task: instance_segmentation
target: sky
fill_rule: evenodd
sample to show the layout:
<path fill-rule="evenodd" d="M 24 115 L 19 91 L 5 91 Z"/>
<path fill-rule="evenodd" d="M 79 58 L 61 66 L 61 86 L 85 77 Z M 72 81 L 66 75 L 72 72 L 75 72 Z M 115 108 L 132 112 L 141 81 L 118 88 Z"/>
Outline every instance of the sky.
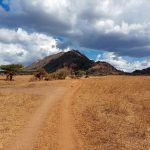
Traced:
<path fill-rule="evenodd" d="M 91 59 L 98 61 L 105 61 L 111 64 L 118 69 L 128 72 L 131 72 L 135 70 L 150 67 L 150 0 L 71 0 L 0 0 L 0 64 L 21 63 L 26 66 L 38 59 L 42 59 L 43 57 L 63 51 L 67 51 L 73 49 L 79 50 L 81 52 Z"/>

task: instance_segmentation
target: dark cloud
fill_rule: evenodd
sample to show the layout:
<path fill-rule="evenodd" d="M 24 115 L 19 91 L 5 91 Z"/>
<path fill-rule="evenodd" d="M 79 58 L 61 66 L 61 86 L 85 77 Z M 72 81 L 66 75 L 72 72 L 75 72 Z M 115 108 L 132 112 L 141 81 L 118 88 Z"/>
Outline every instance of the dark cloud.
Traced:
<path fill-rule="evenodd" d="M 149 17 L 147 12 L 142 11 L 144 6 L 148 9 L 150 5 L 148 0 L 139 1 L 131 0 L 128 4 L 124 1 L 94 0 L 93 1 L 89 0 L 76 1 L 72 0 L 61 0 L 63 1 L 56 0 L 52 1 L 44 0 L 43 1 L 39 0 L 34 1 L 26 0 L 17 0 L 11 2 L 11 11 L 7 12 L 0 10 L 0 27 L 2 28 L 17 29 L 19 26 L 29 32 L 41 32 L 55 37 L 60 36 L 64 37 L 65 40 L 62 42 L 58 42 L 59 48 L 76 47 L 80 46 L 86 48 L 114 52 L 120 55 L 125 55 L 129 56 L 138 57 L 150 56 L 150 39 L 149 35 L 150 31 L 150 25 L 147 18 L 144 20 L 145 16 Z M 141 17 L 137 16 L 142 10 Z M 1 4 L 3 4 L 1 0 Z M 142 18 L 142 20 L 139 19 Z"/>
<path fill-rule="evenodd" d="M 150 56 L 150 46 L 149 39 L 142 38 L 138 37 L 135 37 L 131 35 L 126 35 L 114 33 L 106 34 L 101 33 L 101 34 L 95 32 L 95 33 L 88 34 L 90 33 L 85 33 L 84 36 L 80 37 L 77 37 L 74 39 L 79 40 L 81 46 L 83 47 L 87 47 L 91 49 L 102 50 L 111 52 L 115 52 L 121 55 L 125 55 L 129 56 L 138 57 Z"/>

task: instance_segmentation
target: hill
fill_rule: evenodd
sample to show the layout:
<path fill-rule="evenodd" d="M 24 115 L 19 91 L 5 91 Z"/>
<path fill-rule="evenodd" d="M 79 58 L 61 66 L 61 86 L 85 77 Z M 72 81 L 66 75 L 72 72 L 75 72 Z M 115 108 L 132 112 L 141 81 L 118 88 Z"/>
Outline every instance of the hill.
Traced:
<path fill-rule="evenodd" d="M 123 72 L 118 70 L 114 67 L 108 63 L 107 62 L 103 62 L 97 61 L 99 62 L 95 62 L 93 66 L 90 68 L 89 68 L 87 72 L 89 73 L 87 74 L 96 75 L 94 76 L 103 75 L 112 75 L 125 74 Z"/>
<path fill-rule="evenodd" d="M 150 75 L 150 67 L 142 70 L 137 70 L 132 73 L 134 75 Z"/>
<path fill-rule="evenodd" d="M 38 60 L 34 62 L 29 66 L 24 69 L 31 70 L 36 70 L 43 67 L 49 63 L 51 61 L 56 59 L 60 57 L 65 53 L 63 52 L 61 52 L 59 53 L 45 57 L 44 59 Z"/>
<path fill-rule="evenodd" d="M 102 75 L 117 74 L 121 74 L 122 72 L 118 70 L 111 65 L 105 62 L 95 62 L 91 60 L 84 55 L 79 52 L 80 51 L 73 50 L 72 51 L 64 52 L 60 52 L 60 53 L 45 57 L 44 59 L 40 60 L 35 62 L 29 66 L 24 69 L 29 70 L 36 70 L 40 68 L 44 68 L 46 71 L 50 73 L 62 68 L 65 67 L 71 68 L 73 71 L 80 70 L 86 71 L 91 75 Z"/>

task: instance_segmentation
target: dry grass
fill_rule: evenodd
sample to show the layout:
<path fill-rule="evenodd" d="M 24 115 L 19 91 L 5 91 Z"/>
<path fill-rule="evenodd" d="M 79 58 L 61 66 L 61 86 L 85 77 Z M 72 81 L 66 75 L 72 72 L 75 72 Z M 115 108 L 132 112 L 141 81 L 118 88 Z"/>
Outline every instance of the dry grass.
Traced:
<path fill-rule="evenodd" d="M 24 126 L 30 119 L 30 115 L 35 112 L 42 102 L 42 97 L 35 93 L 43 94 L 47 88 L 54 88 L 67 86 L 70 87 L 81 85 L 78 91 L 73 95 L 71 100 L 72 104 L 71 107 L 74 122 L 72 122 L 77 130 L 78 142 L 79 149 L 84 150 L 150 150 L 150 77 L 139 77 L 117 76 L 108 76 L 104 77 L 75 80 L 70 79 L 66 80 L 52 81 L 48 82 L 44 81 L 38 82 L 29 82 L 30 76 L 17 76 L 13 82 L 8 82 L 1 80 L 6 77 L 0 77 L 0 149 L 3 149 L 3 145 L 7 143 L 21 131 Z M 60 104 L 52 109 L 47 120 L 45 120 L 45 125 L 40 134 L 36 149 L 49 149 L 58 143 L 57 139 L 59 134 L 60 119 L 62 106 L 60 100 Z"/>
<path fill-rule="evenodd" d="M 29 82 L 31 76 L 17 76 L 15 77 L 15 81 L 10 82 L 4 81 L 5 77 L 1 76 L 0 77 L 0 150 L 3 149 L 12 142 L 14 138 L 18 136 L 23 129 L 31 119 L 32 114 L 34 114 L 41 105 L 46 96 L 46 91 L 51 91 L 50 88 L 54 89 L 58 87 L 62 87 L 67 86 L 63 80 L 46 82 L 47 81 L 35 82 Z M 56 126 L 56 124 L 51 124 L 51 122 L 47 122 L 50 123 L 50 127 L 45 126 L 44 131 L 46 131 L 48 127 L 54 133 L 52 126 Z M 48 134 L 51 131 L 47 131 L 47 134 L 46 134 L 42 136 L 45 137 L 48 141 L 48 138 L 52 136 L 54 134 Z M 42 145 L 40 141 L 39 143 L 39 147 L 44 145 L 45 144 Z M 56 122 L 58 118 L 55 118 Z M 56 115 L 57 114 L 53 113 L 52 114 Z M 51 118 L 51 114 L 50 115 L 50 120 Z M 54 116 L 53 119 L 54 120 Z"/>
<path fill-rule="evenodd" d="M 37 95 L 29 94 L 31 95 L 24 94 L 14 93 L 6 92 L 4 93 L 6 94 L 0 93 L 0 149 L 7 143 L 8 143 L 10 139 L 14 137 L 15 135 L 22 127 L 32 113 L 40 103 L 39 98 Z"/>
<path fill-rule="evenodd" d="M 31 77 L 27 76 L 19 76 L 15 78 L 15 81 L 9 82 L 2 80 L 6 77 L 0 77 L 0 149 L 3 149 L 3 146 L 13 139 L 16 135 L 22 128 L 28 120 L 30 117 L 30 116 L 36 109 L 41 103 L 41 98 L 39 95 L 30 93 L 26 93 L 26 89 L 20 87 L 23 86 L 28 86 L 28 79 Z"/>
<path fill-rule="evenodd" d="M 6 76 L 5 78 L 5 76 L 0 76 L 0 88 L 1 88 L 16 87 L 21 86 L 28 83 L 31 78 L 32 77 L 34 77 L 32 75 L 29 75 L 25 76 L 16 76 L 14 77 L 14 81 L 5 81 Z"/>
<path fill-rule="evenodd" d="M 75 118 L 76 127 L 83 140 L 83 144 L 82 148 L 86 150 L 150 150 L 150 77 L 137 77 L 109 76 L 105 77 L 84 80 L 82 86 L 76 95 L 72 104 L 73 114 Z"/>

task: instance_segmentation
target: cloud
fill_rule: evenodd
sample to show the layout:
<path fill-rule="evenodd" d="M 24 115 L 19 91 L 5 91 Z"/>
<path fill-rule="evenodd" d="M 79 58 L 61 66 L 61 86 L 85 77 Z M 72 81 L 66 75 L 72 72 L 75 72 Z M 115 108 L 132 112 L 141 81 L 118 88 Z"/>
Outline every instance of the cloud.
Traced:
<path fill-rule="evenodd" d="M 150 0 L 131 0 L 127 2 L 124 0 L 81 0 L 40 0 L 15 0 L 10 2 L 10 11 L 7 13 L 1 10 L 0 11 L 0 26 L 4 28 L 15 29 L 21 27 L 26 30 L 30 32 L 32 31 L 49 35 L 50 36 L 62 36 L 70 41 L 63 45 L 67 47 L 69 43 L 73 44 L 75 43 L 74 47 L 78 46 L 85 48 L 108 51 L 117 53 L 119 55 L 129 56 L 136 57 L 141 57 L 150 56 L 150 16 L 149 12 L 150 6 Z"/>
<path fill-rule="evenodd" d="M 13 0 L 0 0 L 0 64 L 5 63 L 22 63 L 27 65 L 35 60 L 54 53 L 65 50 L 66 52 L 69 48 L 82 49 L 92 49 L 105 51 L 104 54 L 98 56 L 97 60 L 107 61 L 119 69 L 130 72 L 136 69 L 142 69 L 150 66 L 150 10 L 150 0 L 129 0 L 128 2 L 125 0 L 63 0 Z M 125 55 L 131 57 L 131 58 L 126 59 Z M 136 56 L 139 59 L 135 59 Z"/>
<path fill-rule="evenodd" d="M 22 63 L 26 65 L 27 65 L 36 60 L 36 59 L 40 59 L 48 55 L 60 52 L 63 49 L 59 49 L 57 46 L 58 43 L 57 40 L 50 36 L 45 35 L 45 34 L 38 33 L 32 32 L 34 33 L 29 33 L 26 31 L 20 28 L 16 30 L 2 29 L 0 29 L 0 64 L 15 63 Z"/>
<path fill-rule="evenodd" d="M 112 52 L 106 52 L 108 53 L 99 54 L 96 59 L 96 61 L 104 61 L 109 63 L 115 67 L 120 70 L 122 70 L 126 72 L 133 72 L 135 70 L 142 70 L 142 69 L 150 67 L 150 58 L 148 58 L 144 60 L 132 60 L 132 61 L 126 58 L 119 56 L 116 55 Z"/>

